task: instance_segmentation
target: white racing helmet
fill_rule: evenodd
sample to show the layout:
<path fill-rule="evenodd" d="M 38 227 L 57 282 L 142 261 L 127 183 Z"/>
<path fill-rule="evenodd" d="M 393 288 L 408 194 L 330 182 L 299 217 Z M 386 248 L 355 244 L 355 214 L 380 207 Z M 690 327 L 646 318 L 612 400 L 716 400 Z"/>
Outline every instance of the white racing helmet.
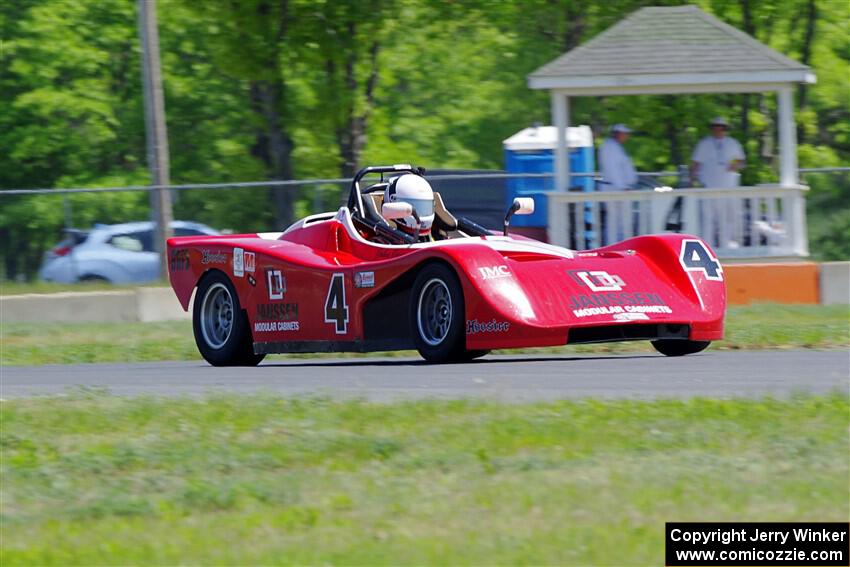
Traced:
<path fill-rule="evenodd" d="M 413 206 L 420 219 L 420 236 L 429 236 L 434 218 L 434 193 L 429 183 L 421 176 L 414 174 L 404 174 L 391 178 L 385 191 L 384 203 L 404 202 Z M 413 234 L 417 227 L 417 223 L 413 215 L 399 219 L 394 219 L 399 228 L 404 231 Z"/>

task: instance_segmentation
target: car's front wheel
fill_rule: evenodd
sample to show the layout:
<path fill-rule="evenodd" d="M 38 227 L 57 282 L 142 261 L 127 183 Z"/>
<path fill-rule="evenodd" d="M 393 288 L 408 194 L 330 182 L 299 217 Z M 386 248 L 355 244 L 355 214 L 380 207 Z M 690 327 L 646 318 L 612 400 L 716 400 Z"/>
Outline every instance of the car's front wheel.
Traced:
<path fill-rule="evenodd" d="M 410 308 L 410 318 L 415 345 L 421 356 L 429 362 L 444 362 L 462 359 L 465 352 L 465 317 L 464 298 L 460 282 L 452 269 L 443 264 L 434 263 L 426 266 L 419 272 L 413 286 Z"/>
<path fill-rule="evenodd" d="M 210 271 L 199 283 L 195 298 L 193 312 L 193 327 L 196 344 L 203 358 L 214 366 L 256 366 L 265 356 L 253 353 L 253 340 L 247 316 L 242 309 L 235 289 L 227 276 L 218 271 Z"/>
<path fill-rule="evenodd" d="M 661 339 L 652 341 L 653 347 L 660 353 L 666 356 L 682 356 L 697 353 L 703 351 L 710 345 L 711 341 L 695 341 L 687 340 Z"/>

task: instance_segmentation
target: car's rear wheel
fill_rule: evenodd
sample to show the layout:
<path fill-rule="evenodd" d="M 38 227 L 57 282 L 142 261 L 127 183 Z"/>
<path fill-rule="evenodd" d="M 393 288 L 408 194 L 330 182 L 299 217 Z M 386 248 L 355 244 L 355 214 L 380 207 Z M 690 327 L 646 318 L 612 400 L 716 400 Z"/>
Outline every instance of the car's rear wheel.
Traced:
<path fill-rule="evenodd" d="M 706 349 L 711 343 L 711 341 L 695 341 L 687 340 L 661 339 L 652 342 L 653 347 L 660 353 L 666 356 L 682 356 L 697 353 Z"/>
<path fill-rule="evenodd" d="M 444 362 L 461 359 L 465 352 L 464 301 L 461 285 L 454 271 L 444 264 L 433 263 L 426 266 L 419 272 L 413 286 L 410 308 L 410 318 L 415 345 L 421 356 L 429 362 Z"/>
<path fill-rule="evenodd" d="M 210 271 L 199 283 L 195 298 L 193 312 L 193 327 L 196 344 L 203 358 L 214 366 L 256 366 L 265 356 L 253 353 L 253 341 L 248 319 L 239 302 L 238 294 L 227 276 L 218 271 Z"/>

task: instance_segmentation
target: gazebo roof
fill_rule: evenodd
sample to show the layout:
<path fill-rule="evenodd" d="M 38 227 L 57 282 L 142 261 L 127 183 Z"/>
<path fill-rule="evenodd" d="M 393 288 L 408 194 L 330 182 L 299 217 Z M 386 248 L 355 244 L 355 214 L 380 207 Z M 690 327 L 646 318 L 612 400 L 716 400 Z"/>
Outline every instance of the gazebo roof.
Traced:
<path fill-rule="evenodd" d="M 748 35 L 692 5 L 673 7 L 646 7 L 638 10 L 597 36 L 541 67 L 527 77 L 531 89 L 554 89 L 569 94 L 598 95 L 613 94 L 708 92 L 747 92 L 771 90 L 784 83 L 815 82 L 815 76 L 810 67 L 795 61 L 759 42 Z"/>

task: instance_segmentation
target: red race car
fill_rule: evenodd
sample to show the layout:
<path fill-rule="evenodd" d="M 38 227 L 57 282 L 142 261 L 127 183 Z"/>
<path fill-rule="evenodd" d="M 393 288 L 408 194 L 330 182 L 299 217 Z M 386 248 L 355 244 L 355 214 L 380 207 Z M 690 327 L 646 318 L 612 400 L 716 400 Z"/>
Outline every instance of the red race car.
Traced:
<path fill-rule="evenodd" d="M 434 362 L 473 360 L 495 349 L 648 339 L 659 352 L 669 356 L 697 353 L 722 336 L 726 301 L 723 269 L 710 248 L 700 238 L 672 233 L 637 237 L 591 251 L 576 252 L 508 233 L 509 217 L 534 210 L 531 199 L 516 199 L 506 215 L 503 234 L 450 214 L 437 192 L 431 200 L 402 198 L 402 191 L 430 193 L 421 168 L 397 165 L 364 168 L 353 178 L 347 205 L 336 211 L 306 217 L 280 233 L 170 238 L 168 244 L 170 282 L 183 308 L 188 310 L 194 290 L 193 331 L 201 355 L 212 365 L 257 365 L 268 353 L 361 352 L 416 348 L 424 359 Z"/>

